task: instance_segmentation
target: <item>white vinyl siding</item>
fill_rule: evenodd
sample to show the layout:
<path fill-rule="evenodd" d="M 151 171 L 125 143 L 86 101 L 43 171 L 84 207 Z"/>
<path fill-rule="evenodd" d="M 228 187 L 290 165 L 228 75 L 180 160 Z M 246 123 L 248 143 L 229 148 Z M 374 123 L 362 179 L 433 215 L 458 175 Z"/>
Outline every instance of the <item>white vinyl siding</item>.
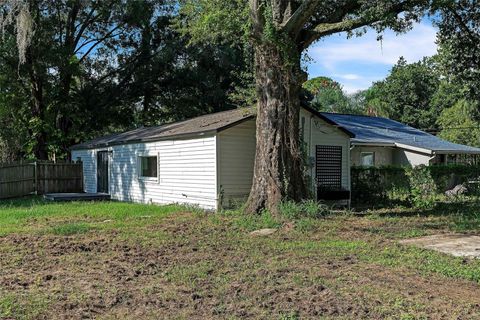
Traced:
<path fill-rule="evenodd" d="M 223 193 L 223 205 L 228 207 L 234 200 L 245 199 L 248 195 L 252 184 L 256 142 L 255 137 L 255 120 L 249 120 L 219 133 L 217 139 L 218 168 L 219 176 L 218 180 L 219 192 Z M 310 146 L 307 145 L 308 152 L 314 163 L 315 151 L 316 145 L 329 145 L 342 147 L 342 187 L 350 191 L 350 138 L 346 133 L 315 116 L 311 117 L 311 113 L 302 109 L 300 117 L 300 128 L 302 128 L 302 117 L 306 118 L 305 119 L 303 136 L 306 143 L 312 142 Z M 315 177 L 315 167 L 313 166 L 309 172 L 312 177 Z M 309 126 L 312 125 L 313 131 Z"/>
<path fill-rule="evenodd" d="M 167 140 L 149 143 L 129 144 L 114 146 L 108 149 L 112 151 L 109 161 L 109 188 L 112 199 L 124 201 L 165 204 L 176 203 L 195 204 L 207 209 L 216 209 L 217 198 L 216 189 L 216 136 L 207 136 L 202 138 Z M 148 154 L 158 154 L 158 180 L 152 181 L 139 178 L 138 157 Z M 84 167 L 91 168 L 96 168 L 96 149 L 87 151 L 72 151 L 72 158 L 88 154 L 88 165 L 84 160 Z M 96 192 L 96 170 L 89 170 L 84 172 L 85 180 L 89 182 L 89 186 L 84 189 L 88 192 Z"/>
<path fill-rule="evenodd" d="M 249 194 L 252 182 L 256 142 L 255 119 L 242 122 L 237 125 L 221 131 L 215 135 L 207 135 L 197 138 L 174 139 L 148 143 L 128 144 L 109 147 L 109 193 L 114 200 L 161 204 L 178 203 L 195 204 L 207 209 L 217 209 L 220 195 L 223 201 L 222 205 L 229 205 L 236 200 L 245 199 Z M 302 109 L 300 119 L 305 118 L 303 133 L 304 139 L 307 143 L 312 142 L 307 147 L 308 156 L 314 161 L 316 145 L 342 146 L 342 186 L 346 189 L 350 190 L 350 138 L 346 133 Z M 104 149 L 76 150 L 71 153 L 74 160 L 80 157 L 83 162 L 85 192 L 97 192 L 96 152 Z M 154 181 L 139 178 L 138 157 L 143 155 L 158 155 L 158 179 Z M 315 178 L 315 167 L 311 166 L 310 175 Z"/>
<path fill-rule="evenodd" d="M 342 146 L 342 187 L 350 191 L 350 137 L 344 132 L 338 128 L 315 116 L 303 108 L 300 113 L 300 118 L 305 117 L 305 123 L 303 135 L 305 144 L 307 142 L 308 154 L 313 164 L 309 171 L 311 177 L 313 190 L 316 192 L 314 184 L 315 174 L 315 161 L 316 145 L 338 146 Z"/>
<path fill-rule="evenodd" d="M 96 170 L 96 154 L 94 150 L 73 150 L 72 153 L 72 160 L 76 160 L 80 159 L 83 165 L 84 187 L 84 191 L 88 193 L 95 193 L 97 189 Z"/>
<path fill-rule="evenodd" d="M 229 207 L 233 201 L 243 200 L 248 196 L 252 183 L 256 141 L 256 137 L 255 120 L 253 119 L 244 122 L 220 132 L 217 136 L 217 146 L 219 178 L 218 180 L 219 188 L 219 193 L 223 194 L 223 205 Z"/>

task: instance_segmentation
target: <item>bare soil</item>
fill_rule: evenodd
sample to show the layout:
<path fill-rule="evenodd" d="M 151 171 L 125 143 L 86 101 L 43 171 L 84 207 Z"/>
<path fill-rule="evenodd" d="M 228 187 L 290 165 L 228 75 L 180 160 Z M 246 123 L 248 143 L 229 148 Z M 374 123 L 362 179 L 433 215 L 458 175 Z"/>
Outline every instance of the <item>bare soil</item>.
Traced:
<path fill-rule="evenodd" d="M 227 221 L 212 223 L 208 217 L 199 217 L 192 214 L 168 217 L 160 224 L 146 226 L 141 233 L 159 233 L 159 241 L 124 236 L 120 230 L 96 231 L 71 236 L 12 234 L 0 238 L 0 293 L 4 302 L 12 298 L 11 319 L 29 318 L 44 319 L 222 319 L 229 318 L 276 319 L 306 319 L 329 318 L 360 319 L 480 319 L 480 286 L 475 282 L 431 274 L 424 274 L 414 269 L 402 267 L 390 267 L 370 262 L 354 252 L 341 253 L 311 250 L 304 250 L 301 241 L 319 242 L 327 239 L 329 232 L 320 227 L 308 235 L 282 230 L 267 238 L 249 237 L 248 233 L 234 229 Z M 335 234 L 341 241 L 360 240 L 371 241 L 379 250 L 396 241 L 379 236 L 373 236 L 364 228 L 376 225 L 361 218 L 344 219 Z"/>

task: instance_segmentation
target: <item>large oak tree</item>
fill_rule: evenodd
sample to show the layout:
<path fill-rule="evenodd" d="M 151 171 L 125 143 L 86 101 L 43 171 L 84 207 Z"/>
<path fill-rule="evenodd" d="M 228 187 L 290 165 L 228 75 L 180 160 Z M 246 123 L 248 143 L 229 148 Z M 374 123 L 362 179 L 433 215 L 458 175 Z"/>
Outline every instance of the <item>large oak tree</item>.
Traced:
<path fill-rule="evenodd" d="M 253 183 L 245 211 L 252 213 L 267 209 L 274 213 L 278 212 L 278 204 L 285 199 L 300 201 L 309 194 L 302 166 L 302 155 L 299 138 L 299 117 L 301 85 L 307 78 L 301 64 L 302 55 L 312 43 L 324 37 L 341 32 L 362 33 L 367 26 L 374 28 L 380 32 L 388 27 L 398 32 L 407 31 L 413 21 L 418 21 L 430 7 L 431 3 L 427 0 L 391 0 L 387 1 L 367 0 L 251 0 L 247 3 L 239 0 L 187 0 L 185 14 L 190 14 L 190 23 L 183 28 L 199 39 L 230 41 L 237 39 L 247 39 L 254 50 L 254 56 L 257 99 L 257 143 Z M 247 30 L 247 37 L 241 36 L 243 30 Z"/>

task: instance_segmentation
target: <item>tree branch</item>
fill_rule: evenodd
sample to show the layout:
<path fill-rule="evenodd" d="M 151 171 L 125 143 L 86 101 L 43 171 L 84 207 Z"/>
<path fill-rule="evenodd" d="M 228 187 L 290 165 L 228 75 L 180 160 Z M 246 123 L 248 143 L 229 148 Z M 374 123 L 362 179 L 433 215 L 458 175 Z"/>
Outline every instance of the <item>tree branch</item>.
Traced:
<path fill-rule="evenodd" d="M 281 25 L 282 28 L 285 32 L 293 34 L 297 34 L 316 11 L 317 7 L 321 2 L 321 0 L 305 0 L 295 11 L 286 22 Z"/>
<path fill-rule="evenodd" d="M 253 37 L 256 38 L 260 38 L 262 33 L 264 23 L 264 19 L 261 10 L 261 0 L 249 0 L 250 9 L 250 13 L 252 24 Z"/>
<path fill-rule="evenodd" d="M 122 25 L 118 25 L 107 33 L 105 36 L 99 39 L 91 46 L 83 56 L 79 59 L 78 63 L 81 63 L 96 47 L 98 45 L 108 39 L 111 38 L 118 36 L 120 34 L 114 34 L 114 32 L 122 27 Z"/>
<path fill-rule="evenodd" d="M 406 10 L 408 5 L 412 3 L 408 1 L 399 3 L 386 11 L 376 15 L 359 17 L 355 19 L 349 19 L 337 22 L 327 23 L 320 23 L 310 30 L 305 30 L 302 38 L 300 41 L 300 48 L 305 49 L 315 41 L 323 37 L 341 32 L 351 31 L 358 28 L 373 24 L 374 23 L 382 21 L 388 14 L 398 14 Z"/>
<path fill-rule="evenodd" d="M 452 14 L 454 18 L 457 22 L 462 30 L 465 32 L 472 43 L 477 43 L 478 41 L 478 39 L 468 26 L 463 20 L 461 16 L 455 9 L 448 5 L 446 9 Z"/>

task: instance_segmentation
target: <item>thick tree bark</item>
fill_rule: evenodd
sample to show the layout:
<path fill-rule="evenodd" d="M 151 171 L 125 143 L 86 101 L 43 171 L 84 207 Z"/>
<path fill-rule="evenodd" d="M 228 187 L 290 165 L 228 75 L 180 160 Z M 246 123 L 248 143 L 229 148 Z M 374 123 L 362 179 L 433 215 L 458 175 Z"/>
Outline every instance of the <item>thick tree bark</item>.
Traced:
<path fill-rule="evenodd" d="M 257 45 L 255 51 L 256 85 L 258 101 L 256 126 L 257 130 L 256 139 L 256 155 L 252 188 L 246 206 L 246 213 L 257 213 L 266 209 L 274 214 L 278 214 L 278 205 L 284 200 L 300 201 L 308 196 L 307 189 L 302 168 L 302 154 L 299 139 L 299 129 L 300 91 L 301 85 L 305 78 L 305 74 L 300 67 L 300 59 L 285 59 L 285 52 L 274 44 L 268 42 Z"/>

